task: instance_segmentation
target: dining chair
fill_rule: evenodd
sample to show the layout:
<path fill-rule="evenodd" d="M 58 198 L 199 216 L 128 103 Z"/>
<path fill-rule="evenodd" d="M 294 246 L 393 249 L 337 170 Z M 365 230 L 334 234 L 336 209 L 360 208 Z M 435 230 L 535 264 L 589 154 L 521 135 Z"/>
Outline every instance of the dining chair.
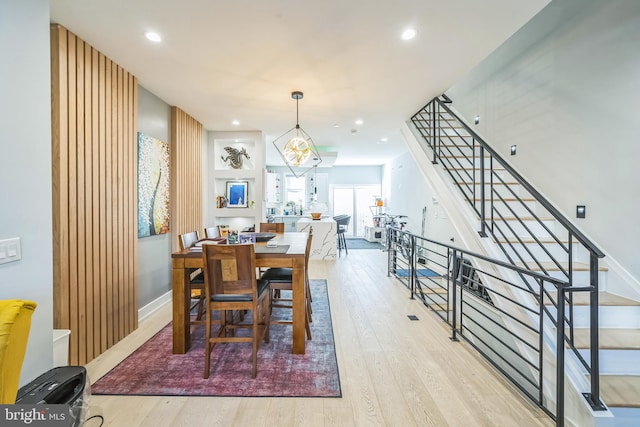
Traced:
<path fill-rule="evenodd" d="M 208 227 L 204 229 L 205 233 L 205 238 L 210 238 L 208 239 L 220 237 L 220 235 L 219 230 L 217 226 L 212 226 L 214 227 Z"/>
<path fill-rule="evenodd" d="M 204 275 L 202 269 L 198 269 L 191 273 L 189 282 L 191 299 L 198 300 L 190 307 L 190 311 L 194 309 L 197 305 L 198 309 L 196 319 L 191 321 L 192 324 L 200 324 L 204 323 L 203 316 L 205 308 L 205 284 Z M 194 245 L 199 239 L 198 231 L 193 231 L 179 235 L 179 245 L 181 250 L 187 249 Z"/>
<path fill-rule="evenodd" d="M 273 292 L 272 299 L 272 307 L 292 309 L 293 303 L 292 298 L 279 297 L 282 290 L 293 291 L 293 272 L 291 268 L 276 268 L 274 267 L 267 270 L 262 276 L 262 280 L 268 280 L 270 288 Z M 305 252 L 305 292 L 306 296 L 305 301 L 305 328 L 308 340 L 312 339 L 310 327 L 310 322 L 312 322 L 312 313 L 311 304 L 312 300 L 309 281 L 308 264 L 313 234 L 312 233 L 312 227 L 310 227 Z M 292 321 L 286 320 L 272 320 L 271 324 L 292 324 Z"/>
<path fill-rule="evenodd" d="M 271 223 L 261 222 L 259 228 L 260 232 L 265 232 L 284 233 L 285 231 L 285 223 L 283 222 L 277 222 Z"/>
<path fill-rule="evenodd" d="M 254 244 L 236 244 L 232 245 L 203 245 L 203 261 L 205 277 L 205 291 L 207 304 L 206 317 L 205 365 L 203 378 L 208 378 L 210 373 L 211 353 L 216 344 L 246 342 L 252 344 L 252 379 L 257 376 L 257 353 L 262 340 L 269 343 L 269 331 L 271 307 L 271 301 L 268 281 L 256 278 L 255 272 L 256 264 Z M 217 321 L 212 317 L 214 312 L 219 312 L 219 325 L 216 335 L 212 337 L 212 323 Z M 246 310 L 252 312 L 251 323 L 233 314 Z M 235 331 L 240 328 L 251 330 L 250 336 L 236 336 Z"/>
<path fill-rule="evenodd" d="M 285 222 L 275 222 L 271 223 L 267 222 L 261 222 L 259 225 L 259 232 L 284 233 L 285 231 Z M 259 275 L 263 274 L 266 270 L 266 268 L 258 268 L 257 274 Z M 275 294 L 278 295 L 280 294 Z"/>

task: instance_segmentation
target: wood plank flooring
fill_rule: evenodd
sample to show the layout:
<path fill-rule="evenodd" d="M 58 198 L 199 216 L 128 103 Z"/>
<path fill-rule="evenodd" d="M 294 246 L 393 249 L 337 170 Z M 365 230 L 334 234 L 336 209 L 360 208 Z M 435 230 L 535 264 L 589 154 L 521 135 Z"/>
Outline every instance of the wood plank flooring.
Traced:
<path fill-rule="evenodd" d="M 92 396 L 90 414 L 103 414 L 106 426 L 134 427 L 139 426 L 367 426 L 552 426 L 553 422 L 545 414 L 513 388 L 466 344 L 449 340 L 449 332 L 442 321 L 417 300 L 410 300 L 408 290 L 396 280 L 386 275 L 386 254 L 379 250 L 355 250 L 333 262 L 310 261 L 310 277 L 327 279 L 343 398 L 259 398 Z M 141 323 L 139 329 L 86 366 L 91 380 L 95 381 L 145 341 L 170 320 L 171 309 L 168 305 Z M 420 320 L 412 321 L 406 317 L 415 314 Z"/>

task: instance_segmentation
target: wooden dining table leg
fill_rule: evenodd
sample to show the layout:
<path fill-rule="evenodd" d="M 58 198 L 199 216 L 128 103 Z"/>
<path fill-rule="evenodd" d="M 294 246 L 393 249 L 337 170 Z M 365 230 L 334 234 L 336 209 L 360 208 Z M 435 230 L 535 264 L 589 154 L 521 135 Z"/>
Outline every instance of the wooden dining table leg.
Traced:
<path fill-rule="evenodd" d="M 305 271 L 304 258 L 298 258 L 294 260 L 292 271 L 293 319 L 293 354 L 305 354 L 305 336 L 306 300 Z"/>
<path fill-rule="evenodd" d="M 190 347 L 190 290 L 188 285 L 190 278 L 190 269 L 185 268 L 179 264 L 181 260 L 173 260 L 172 279 L 172 293 L 173 315 L 172 319 L 173 341 L 173 354 L 183 354 L 187 352 Z"/>

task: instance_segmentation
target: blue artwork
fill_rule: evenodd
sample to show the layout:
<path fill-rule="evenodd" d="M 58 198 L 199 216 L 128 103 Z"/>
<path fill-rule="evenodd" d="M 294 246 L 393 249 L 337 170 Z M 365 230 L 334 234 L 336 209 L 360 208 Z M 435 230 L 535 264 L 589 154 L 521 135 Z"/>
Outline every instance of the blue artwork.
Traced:
<path fill-rule="evenodd" d="M 240 182 L 227 182 L 227 207 L 247 207 L 247 192 L 248 182 L 244 181 Z"/>

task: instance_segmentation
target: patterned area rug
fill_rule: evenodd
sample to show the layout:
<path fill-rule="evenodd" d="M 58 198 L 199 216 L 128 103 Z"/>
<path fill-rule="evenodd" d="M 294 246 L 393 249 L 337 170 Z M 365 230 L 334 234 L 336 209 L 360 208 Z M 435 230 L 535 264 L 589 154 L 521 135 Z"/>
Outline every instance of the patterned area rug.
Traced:
<path fill-rule="evenodd" d="M 217 344 L 211 356 L 211 373 L 208 379 L 202 379 L 204 367 L 204 326 L 192 326 L 192 346 L 185 355 L 172 354 L 172 331 L 170 323 L 131 355 L 91 386 L 92 394 L 177 396 L 310 397 L 341 397 L 341 391 L 327 291 L 326 280 L 311 280 L 313 319 L 311 324 L 312 340 L 307 340 L 305 355 L 295 355 L 291 353 L 292 332 L 290 325 L 271 325 L 270 343 L 263 343 L 258 353 L 258 373 L 255 379 L 251 379 L 251 343 Z M 275 307 L 272 316 L 278 318 L 291 317 L 291 310 Z"/>

